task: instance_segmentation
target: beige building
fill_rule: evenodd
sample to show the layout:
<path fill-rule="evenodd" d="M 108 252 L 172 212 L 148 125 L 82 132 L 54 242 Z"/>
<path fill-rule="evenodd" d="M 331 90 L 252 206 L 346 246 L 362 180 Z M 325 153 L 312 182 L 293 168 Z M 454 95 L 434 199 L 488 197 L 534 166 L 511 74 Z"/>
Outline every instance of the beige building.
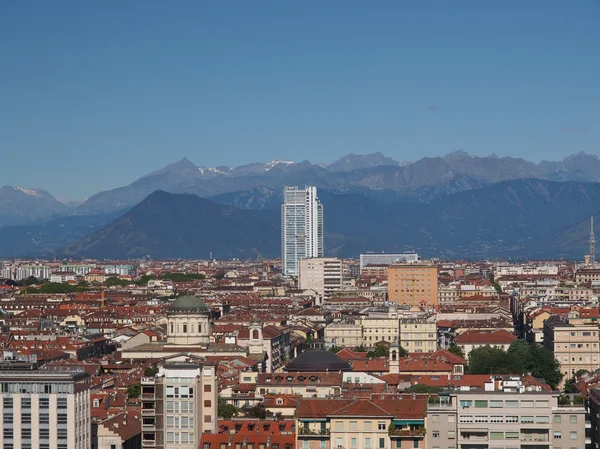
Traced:
<path fill-rule="evenodd" d="M 348 322 L 331 323 L 324 329 L 324 338 L 326 342 L 336 346 L 355 347 L 359 346 L 363 344 L 363 334 L 362 325 Z"/>
<path fill-rule="evenodd" d="M 416 305 L 434 305 L 438 303 L 438 269 L 434 266 L 414 263 L 416 264 L 405 264 L 391 265 L 388 269 L 388 296 L 390 302 L 401 304 Z"/>
<path fill-rule="evenodd" d="M 559 392 L 542 390 L 541 387 L 525 387 L 518 376 L 504 379 L 490 379 L 480 391 L 455 391 L 440 395 L 438 399 L 428 404 L 426 423 L 428 448 L 435 449 L 474 448 L 546 448 L 584 448 L 587 441 L 585 434 L 585 408 L 581 406 L 564 406 L 558 404 Z"/>
<path fill-rule="evenodd" d="M 437 349 L 437 327 L 435 322 L 429 322 L 425 319 L 420 318 L 408 319 L 399 320 L 400 338 L 399 344 L 409 353 L 428 352 L 435 352 Z"/>
<path fill-rule="evenodd" d="M 91 435 L 91 410 L 89 384 L 89 377 L 84 371 L 48 371 L 41 369 L 35 369 L 35 364 L 21 363 L 17 361 L 2 361 L 0 369 L 0 414 L 3 418 L 3 423 L 0 427 L 0 439 L 6 448 L 11 447 L 15 449 L 28 448 L 51 449 L 88 449 L 92 446 Z"/>
<path fill-rule="evenodd" d="M 335 258 L 306 258 L 299 261 L 299 288 L 302 290 L 313 290 L 319 294 L 322 298 L 327 299 L 331 298 L 335 292 L 342 290 L 342 279 L 343 273 L 342 260 Z"/>
<path fill-rule="evenodd" d="M 398 342 L 399 320 L 399 314 L 394 308 L 390 307 L 387 312 L 371 312 L 367 315 L 362 316 L 360 320 L 360 324 L 363 330 L 363 345 L 369 347 L 374 347 L 377 342 L 384 341 L 390 343 Z"/>
<path fill-rule="evenodd" d="M 591 325 L 585 325 L 581 319 L 572 319 L 568 322 L 563 322 L 553 319 L 549 319 L 544 322 L 544 334 L 543 341 L 544 347 L 553 351 L 555 358 L 560 364 L 560 369 L 565 376 L 563 381 L 569 378 L 576 372 L 582 369 L 592 372 L 598 368 L 600 357 L 600 332 L 597 324 Z"/>
<path fill-rule="evenodd" d="M 218 407 L 216 365 L 199 363 L 198 360 L 182 356 L 171 358 L 169 362 L 159 367 L 159 373 L 154 377 L 142 377 L 142 447 L 162 449 L 196 449 L 200 446 L 201 433 L 216 433 L 218 429 L 217 412 Z"/>

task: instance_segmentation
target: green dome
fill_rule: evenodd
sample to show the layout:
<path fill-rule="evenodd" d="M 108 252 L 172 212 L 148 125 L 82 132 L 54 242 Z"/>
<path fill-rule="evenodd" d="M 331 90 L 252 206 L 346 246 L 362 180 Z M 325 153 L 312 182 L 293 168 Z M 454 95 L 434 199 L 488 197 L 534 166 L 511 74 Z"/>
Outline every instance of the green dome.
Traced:
<path fill-rule="evenodd" d="M 207 306 L 204 303 L 199 297 L 190 295 L 185 295 L 179 297 L 172 302 L 168 312 L 173 313 L 184 313 L 203 312 L 207 312 L 208 310 Z"/>

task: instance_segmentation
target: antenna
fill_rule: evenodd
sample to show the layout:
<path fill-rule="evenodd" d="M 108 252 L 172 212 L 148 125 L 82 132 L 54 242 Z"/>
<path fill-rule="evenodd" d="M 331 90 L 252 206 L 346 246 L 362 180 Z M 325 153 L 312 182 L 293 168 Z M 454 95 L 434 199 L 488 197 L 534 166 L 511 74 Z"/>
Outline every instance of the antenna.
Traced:
<path fill-rule="evenodd" d="M 594 218 L 595 217 L 591 216 L 591 222 L 589 242 L 589 250 L 590 262 L 592 265 L 595 264 L 595 244 L 594 223 Z"/>

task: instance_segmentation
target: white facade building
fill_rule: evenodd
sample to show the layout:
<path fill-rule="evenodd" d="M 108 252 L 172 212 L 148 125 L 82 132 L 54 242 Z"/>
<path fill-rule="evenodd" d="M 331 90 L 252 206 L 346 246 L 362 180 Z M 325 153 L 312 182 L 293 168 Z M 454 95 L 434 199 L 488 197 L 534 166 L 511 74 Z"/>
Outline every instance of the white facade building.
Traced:
<path fill-rule="evenodd" d="M 418 253 L 365 253 L 360 255 L 360 268 L 361 272 L 366 265 L 389 265 L 401 263 L 415 263 L 419 261 Z"/>
<path fill-rule="evenodd" d="M 319 294 L 322 298 L 327 299 L 331 298 L 335 292 L 341 290 L 342 286 L 342 277 L 343 269 L 341 260 L 337 258 L 309 258 L 300 260 L 299 277 L 299 288 L 305 290 L 313 290 Z"/>
<path fill-rule="evenodd" d="M 323 207 L 317 196 L 317 188 L 312 186 L 306 186 L 303 191 L 297 187 L 285 186 L 284 191 L 284 203 L 281 208 L 282 230 L 282 250 L 283 274 L 290 276 L 299 276 L 299 261 L 304 258 L 323 257 L 324 252 L 323 239 Z"/>

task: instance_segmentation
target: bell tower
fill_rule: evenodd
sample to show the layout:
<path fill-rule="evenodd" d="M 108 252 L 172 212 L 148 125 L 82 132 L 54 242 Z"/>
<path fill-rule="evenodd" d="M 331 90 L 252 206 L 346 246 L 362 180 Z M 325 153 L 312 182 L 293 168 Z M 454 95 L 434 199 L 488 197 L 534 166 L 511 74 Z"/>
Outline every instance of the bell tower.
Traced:
<path fill-rule="evenodd" d="M 389 352 L 389 374 L 399 374 L 399 358 L 400 348 L 399 344 L 394 342 L 390 345 Z"/>

